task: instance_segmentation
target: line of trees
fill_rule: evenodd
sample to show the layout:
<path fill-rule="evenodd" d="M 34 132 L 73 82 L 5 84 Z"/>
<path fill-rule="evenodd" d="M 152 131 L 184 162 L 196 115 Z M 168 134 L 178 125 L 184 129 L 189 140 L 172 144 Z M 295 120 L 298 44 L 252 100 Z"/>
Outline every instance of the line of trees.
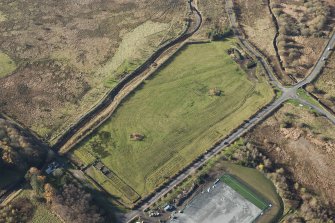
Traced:
<path fill-rule="evenodd" d="M 0 223 L 12 223 L 25 222 L 29 222 L 31 219 L 35 211 L 35 208 L 31 201 L 27 198 L 18 198 L 11 203 L 7 205 L 2 207 L 0 205 Z"/>
<path fill-rule="evenodd" d="M 15 168 L 22 171 L 26 171 L 30 166 L 37 166 L 46 160 L 48 155 L 48 151 L 38 142 L 31 136 L 26 133 L 20 128 L 14 124 L 4 119 L 0 118 L 0 168 Z"/>
<path fill-rule="evenodd" d="M 60 216 L 65 222 L 82 223 L 82 222 L 89 223 L 98 223 L 107 222 L 102 211 L 96 206 L 91 194 L 84 189 L 81 185 L 77 184 L 61 169 L 55 170 L 52 178 L 44 176 L 38 169 L 33 167 L 29 169 L 25 177 L 30 184 L 33 190 L 33 198 L 40 202 L 45 203 L 49 208 Z"/>
<path fill-rule="evenodd" d="M 44 205 L 59 216 L 66 222 L 81 223 L 98 223 L 109 222 L 102 211 L 94 203 L 92 195 L 79 185 L 74 183 L 65 172 L 60 169 L 58 169 L 52 178 L 42 175 L 41 171 L 34 167 L 30 168 L 25 177 L 32 189 L 31 198 L 25 197 L 20 197 L 16 199 L 9 204 L 4 206 L 0 206 L 0 223 L 15 223 L 22 222 L 20 223 L 30 222 L 36 210 L 36 205 L 32 204 L 32 199 L 36 201 L 39 205 Z M 65 177 L 69 179 L 60 179 Z"/>

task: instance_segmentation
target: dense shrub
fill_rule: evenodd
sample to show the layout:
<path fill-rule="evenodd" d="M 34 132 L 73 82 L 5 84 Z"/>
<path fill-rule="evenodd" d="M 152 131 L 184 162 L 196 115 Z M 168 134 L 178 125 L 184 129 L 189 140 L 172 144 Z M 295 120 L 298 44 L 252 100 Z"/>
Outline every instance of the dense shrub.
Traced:
<path fill-rule="evenodd" d="M 32 217 L 35 210 L 35 208 L 31 202 L 26 198 L 19 198 L 15 200 L 12 203 L 5 206 L 0 207 L 0 223 L 18 223 L 18 222 L 22 223 L 29 222 Z"/>
<path fill-rule="evenodd" d="M 93 199 L 91 195 L 84 190 L 73 184 L 69 184 L 64 186 L 59 194 L 53 198 L 52 203 L 52 207 L 66 222 L 79 223 L 85 222 L 86 223 L 94 223 L 105 222 L 105 220 L 95 205 L 93 205 Z"/>
<path fill-rule="evenodd" d="M 47 155 L 47 150 L 36 140 L 31 136 L 26 133 L 16 125 L 6 120 L 0 118 L 0 148 L 1 162 L 4 166 L 17 168 L 17 169 L 25 171 L 28 167 L 40 165 L 46 159 Z"/>
<path fill-rule="evenodd" d="M 219 41 L 229 37 L 233 36 L 234 34 L 233 30 L 229 27 L 226 27 L 222 30 L 216 30 L 209 33 L 209 35 L 213 41 Z"/>
<path fill-rule="evenodd" d="M 250 69 L 256 66 L 257 64 L 254 60 L 250 60 L 246 63 L 248 64 L 246 65 L 248 69 Z"/>

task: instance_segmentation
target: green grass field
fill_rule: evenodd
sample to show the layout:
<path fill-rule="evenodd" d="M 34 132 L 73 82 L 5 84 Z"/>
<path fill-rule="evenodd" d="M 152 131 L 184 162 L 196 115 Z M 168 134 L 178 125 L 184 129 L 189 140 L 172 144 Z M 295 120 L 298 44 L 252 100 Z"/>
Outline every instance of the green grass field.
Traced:
<path fill-rule="evenodd" d="M 80 158 L 86 165 L 95 158 L 99 159 L 142 197 L 152 192 L 156 187 L 160 185 L 230 132 L 272 99 L 274 95 L 272 90 L 263 77 L 259 76 L 258 80 L 251 79 L 231 58 L 226 52 L 235 42 L 232 40 L 227 41 L 193 45 L 189 45 L 171 60 L 122 103 L 112 117 L 87 140 L 74 150 L 74 155 Z M 143 141 L 134 141 L 129 138 L 131 133 L 139 133 L 145 136 Z M 214 88 L 221 90 L 221 96 L 210 96 L 209 91 Z"/>
<path fill-rule="evenodd" d="M 221 177 L 221 180 L 226 184 L 237 192 L 243 197 L 249 201 L 262 210 L 264 210 L 268 207 L 268 203 L 261 198 L 257 195 L 249 188 L 245 185 L 243 184 L 233 177 L 227 174 Z"/>
<path fill-rule="evenodd" d="M 13 72 L 16 68 L 15 62 L 7 55 L 3 53 L 0 52 L 0 78 L 4 77 L 8 75 Z M 1 14 L 0 16 L 0 22 L 1 20 Z"/>

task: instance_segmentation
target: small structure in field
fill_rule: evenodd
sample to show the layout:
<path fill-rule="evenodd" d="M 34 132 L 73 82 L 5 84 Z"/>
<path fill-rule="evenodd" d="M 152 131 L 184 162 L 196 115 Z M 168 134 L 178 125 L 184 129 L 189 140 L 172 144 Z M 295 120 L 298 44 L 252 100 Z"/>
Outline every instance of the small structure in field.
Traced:
<path fill-rule="evenodd" d="M 216 88 L 211 88 L 209 91 L 209 95 L 212 96 L 220 96 L 222 92 L 221 90 L 215 87 Z"/>
<path fill-rule="evenodd" d="M 136 141 L 142 141 L 143 140 L 145 136 L 143 134 L 137 133 L 133 133 L 131 134 L 130 135 L 130 139 Z"/>
<path fill-rule="evenodd" d="M 98 170 L 102 170 L 103 166 L 104 167 L 103 163 L 99 162 L 98 162 L 94 165 Z"/>
<path fill-rule="evenodd" d="M 164 210 L 165 212 L 170 211 L 172 211 L 174 207 L 172 205 L 168 204 L 164 207 Z"/>
<path fill-rule="evenodd" d="M 110 171 L 107 167 L 103 166 L 105 167 L 102 167 L 101 172 L 105 175 L 109 174 L 110 172 Z"/>

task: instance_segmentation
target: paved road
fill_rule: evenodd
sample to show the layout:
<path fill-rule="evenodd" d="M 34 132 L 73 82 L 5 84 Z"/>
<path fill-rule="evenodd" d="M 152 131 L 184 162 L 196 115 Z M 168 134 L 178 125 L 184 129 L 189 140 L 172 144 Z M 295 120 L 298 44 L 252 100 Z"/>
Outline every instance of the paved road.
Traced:
<path fill-rule="evenodd" d="M 325 116 L 331 121 L 335 124 L 335 116 L 326 109 L 322 109 L 300 98 L 297 94 L 297 90 L 305 85 L 314 81 L 320 73 L 330 55 L 331 55 L 331 50 L 328 49 L 334 49 L 335 45 L 335 31 L 324 49 L 318 61 L 317 61 L 309 75 L 302 81 L 292 86 L 288 87 L 283 86 L 278 80 L 274 74 L 272 67 L 264 59 L 265 57 L 247 40 L 242 37 L 239 33 L 238 25 L 237 20 L 233 11 L 233 4 L 232 0 L 226 0 L 226 9 L 232 28 L 233 26 L 234 31 L 244 47 L 250 52 L 255 55 L 258 60 L 265 70 L 269 78 L 269 82 L 276 87 L 281 90 L 283 94 L 278 100 L 274 101 L 270 107 L 270 110 L 272 105 L 275 109 L 279 105 L 288 100 L 293 99 L 298 100 L 302 104 L 309 107 L 313 108 L 321 114 Z"/>
<path fill-rule="evenodd" d="M 332 51 L 327 49 L 329 48 L 333 50 L 334 50 L 335 44 L 335 32 L 334 32 L 329 41 L 327 45 L 324 49 L 322 53 L 322 55 L 319 59 L 317 63 L 314 67 L 312 71 L 309 76 L 299 83 L 296 84 L 295 87 L 301 87 L 305 85 L 306 84 L 313 82 L 317 77 L 320 72 L 324 66 Z M 326 60 L 323 60 L 324 57 Z"/>
<path fill-rule="evenodd" d="M 335 124 L 335 117 L 325 109 L 323 109 L 300 98 L 297 94 L 297 90 L 307 84 L 315 80 L 325 64 L 331 53 L 328 48 L 334 49 L 335 45 L 335 32 L 331 37 L 321 56 L 307 78 L 293 86 L 289 87 L 286 87 L 281 84 L 275 76 L 271 66 L 262 58 L 265 58 L 260 52 L 251 45 L 248 41 L 238 34 L 236 18 L 232 12 L 232 4 L 231 0 L 227 0 L 226 3 L 228 15 L 232 26 L 235 30 L 236 35 L 240 40 L 244 47 L 250 52 L 255 55 L 258 60 L 265 70 L 269 78 L 269 82 L 274 86 L 282 91 L 282 96 L 260 110 L 256 115 L 252 117 L 218 145 L 206 154 L 199 160 L 190 167 L 184 171 L 177 177 L 172 180 L 165 188 L 158 192 L 139 208 L 139 209 L 132 212 L 128 215 L 128 220 L 149 207 L 159 199 L 188 177 L 191 174 L 206 163 L 211 158 L 250 130 L 261 121 L 265 119 L 280 107 L 285 102 L 290 99 L 295 99 L 301 104 L 314 109 L 315 110 L 326 117 Z"/>

